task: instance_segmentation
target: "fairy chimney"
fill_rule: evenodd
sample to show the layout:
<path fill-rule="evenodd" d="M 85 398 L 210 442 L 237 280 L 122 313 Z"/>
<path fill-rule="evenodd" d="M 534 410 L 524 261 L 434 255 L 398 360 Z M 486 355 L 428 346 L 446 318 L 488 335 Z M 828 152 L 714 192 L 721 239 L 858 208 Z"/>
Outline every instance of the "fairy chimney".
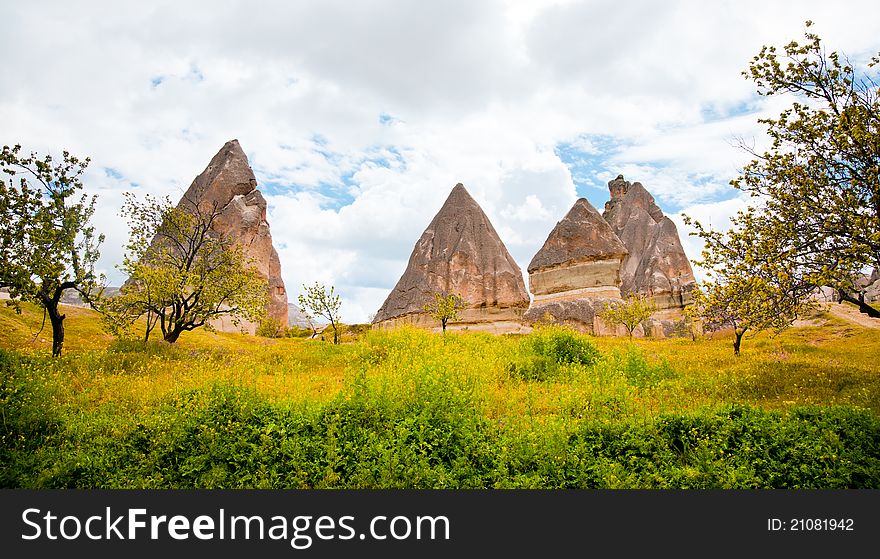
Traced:
<path fill-rule="evenodd" d="M 521 271 L 509 253 L 486 215 L 460 182 L 452 190 L 445 202 L 416 243 L 405 271 L 373 319 L 373 324 L 382 327 L 409 324 L 432 327 L 437 326 L 436 322 L 424 312 L 424 306 L 434 300 L 434 293 L 461 295 L 467 306 L 460 314 L 453 327 L 465 326 L 499 332 L 519 329 L 519 321 L 529 302 Z"/>

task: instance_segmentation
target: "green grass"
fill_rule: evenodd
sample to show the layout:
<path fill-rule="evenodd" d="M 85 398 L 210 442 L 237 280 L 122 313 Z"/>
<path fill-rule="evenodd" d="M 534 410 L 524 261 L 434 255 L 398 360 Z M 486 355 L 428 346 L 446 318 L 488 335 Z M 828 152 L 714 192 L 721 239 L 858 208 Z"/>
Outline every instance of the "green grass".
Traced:
<path fill-rule="evenodd" d="M 66 352 L 59 360 L 49 357 L 50 335 L 35 336 L 41 316 L 27 305 L 21 315 L 0 308 L 2 435 L 0 485 L 12 487 L 880 487 L 880 331 L 857 327 L 826 316 L 824 325 L 746 339 L 741 356 L 733 356 L 731 335 L 669 340 L 591 337 L 552 327 L 526 336 L 496 336 L 477 332 L 440 335 L 405 327 L 391 332 L 353 329 L 340 345 L 301 338 L 269 338 L 199 331 L 184 334 L 178 344 L 118 342 L 105 335 L 92 311 L 68 308 Z"/>

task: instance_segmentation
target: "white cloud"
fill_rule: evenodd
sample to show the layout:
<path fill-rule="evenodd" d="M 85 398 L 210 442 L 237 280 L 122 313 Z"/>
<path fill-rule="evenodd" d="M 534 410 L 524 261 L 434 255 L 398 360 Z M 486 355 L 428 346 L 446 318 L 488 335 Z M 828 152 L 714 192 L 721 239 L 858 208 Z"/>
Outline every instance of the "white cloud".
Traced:
<path fill-rule="evenodd" d="M 704 2 L 455 1 L 425 3 L 385 0 L 261 3 L 256 7 L 240 2 L 18 2 L 5 7 L 0 24 L 0 46 L 8 53 L 0 79 L 0 113 L 5 143 L 23 142 L 25 148 L 92 156 L 88 185 L 100 198 L 95 223 L 108 235 L 100 265 L 107 270 L 120 261 L 127 229 L 117 216 L 123 189 L 178 197 L 227 139 L 239 138 L 266 193 L 271 226 L 290 293 L 316 280 L 339 286 L 347 320 L 360 321 L 376 310 L 403 270 L 412 247 L 455 183 L 462 181 L 484 209 L 517 262 L 523 268 L 578 195 L 620 173 L 650 189 L 670 215 L 683 208 L 722 224 L 735 202 L 718 200 L 732 195 L 727 184 L 746 159 L 730 142 L 736 134 L 762 141 L 757 116 L 777 112 L 779 106 L 753 96 L 753 86 L 739 74 L 761 45 L 798 39 L 808 18 L 829 46 L 861 59 L 880 49 L 875 18 L 851 16 L 873 11 L 871 2 L 848 3 L 846 9 L 830 3 Z M 591 167 L 573 176 L 554 150 L 563 142 L 578 150 Z M 682 234 L 690 256 L 697 247 Z"/>

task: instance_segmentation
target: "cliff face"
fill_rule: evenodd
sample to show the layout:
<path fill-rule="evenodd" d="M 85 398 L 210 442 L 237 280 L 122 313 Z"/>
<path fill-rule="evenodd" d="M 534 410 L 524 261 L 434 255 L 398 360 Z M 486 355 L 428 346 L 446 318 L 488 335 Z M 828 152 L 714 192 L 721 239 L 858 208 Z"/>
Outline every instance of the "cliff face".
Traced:
<path fill-rule="evenodd" d="M 675 225 L 660 209 L 649 192 L 639 182 L 629 183 L 621 175 L 608 183 L 611 198 L 605 205 L 604 218 L 623 243 L 628 252 L 621 265 L 621 291 L 624 296 L 635 293 L 653 297 L 659 309 L 681 308 L 690 302 L 695 280 L 690 264 L 685 254 Z"/>
<path fill-rule="evenodd" d="M 461 184 L 456 184 L 446 201 L 416 243 L 406 269 L 400 279 L 376 314 L 372 323 L 387 326 L 403 323 L 428 325 L 434 322 L 424 314 L 423 305 L 432 302 L 434 292 L 459 294 L 467 305 L 456 324 L 516 322 L 529 303 L 520 269 L 509 253 L 486 215 Z"/>
<path fill-rule="evenodd" d="M 268 316 L 284 326 L 288 326 L 288 300 L 281 274 L 280 260 L 273 244 L 269 226 L 266 217 L 266 202 L 257 187 L 257 182 L 246 156 L 237 140 L 231 140 L 214 156 L 204 171 L 195 178 L 178 205 L 195 204 L 207 211 L 214 207 L 223 210 L 214 223 L 214 230 L 244 248 L 245 255 L 250 259 L 269 284 Z M 238 331 L 240 327 L 236 327 L 228 320 L 222 319 L 212 323 L 216 328 L 227 331 Z M 250 324 L 245 327 L 253 333 L 255 325 Z"/>

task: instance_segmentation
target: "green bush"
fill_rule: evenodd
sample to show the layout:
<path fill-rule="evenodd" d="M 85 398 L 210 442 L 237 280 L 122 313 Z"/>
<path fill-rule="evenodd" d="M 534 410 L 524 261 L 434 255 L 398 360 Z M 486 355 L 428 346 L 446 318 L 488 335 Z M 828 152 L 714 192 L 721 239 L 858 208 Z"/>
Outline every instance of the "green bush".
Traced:
<path fill-rule="evenodd" d="M 599 356 L 599 352 L 587 337 L 566 327 L 556 326 L 550 326 L 537 329 L 527 337 L 527 342 L 536 354 L 547 357 L 560 364 L 576 364 L 588 366 L 593 364 Z"/>
<path fill-rule="evenodd" d="M 508 365 L 508 371 L 512 377 L 527 380 L 545 381 L 557 379 L 562 380 L 568 375 L 566 365 L 592 366 L 601 355 L 591 341 L 584 335 L 577 333 L 567 327 L 550 325 L 538 327 L 522 340 L 518 357 Z"/>
<path fill-rule="evenodd" d="M 266 318 L 259 323 L 255 331 L 255 335 L 262 337 L 273 338 L 281 338 L 287 335 L 286 329 L 279 320 L 271 318 Z"/>
<path fill-rule="evenodd" d="M 20 375 L 24 369 L 2 355 L 4 422 L 2 487 L 148 488 L 803 488 L 880 488 L 880 419 L 862 409 L 807 407 L 774 413 L 739 405 L 692 415 L 663 414 L 653 423 L 584 421 L 535 429 L 508 428 L 501 422 L 490 422 L 478 412 L 467 391 L 452 389 L 453 378 L 426 376 L 425 384 L 408 396 L 389 401 L 361 391 L 319 406 L 289 407 L 274 405 L 248 390 L 220 385 L 209 391 L 182 392 L 144 415 L 121 418 L 110 409 L 63 421 L 33 399 L 39 396 Z"/>
<path fill-rule="evenodd" d="M 742 406 L 732 406 L 711 415 L 677 416 L 663 416 L 658 420 L 657 431 L 676 456 L 681 465 L 671 472 L 670 481 L 675 487 L 802 488 L 829 488 L 880 487 L 880 421 L 866 411 L 849 408 L 802 407 L 785 412 L 769 412 Z"/>
<path fill-rule="evenodd" d="M 304 338 L 312 336 L 314 334 L 314 330 L 308 328 L 304 328 L 296 326 L 289 326 L 286 332 L 286 336 L 292 338 Z"/>
<path fill-rule="evenodd" d="M 51 396 L 34 376 L 28 365 L 27 359 L 0 349 L 0 487 L 5 488 L 26 486 L 34 471 L 39 471 L 39 466 L 36 462 L 44 447 L 53 447 L 53 439 L 62 427 L 60 416 L 47 404 L 51 401 Z"/>

